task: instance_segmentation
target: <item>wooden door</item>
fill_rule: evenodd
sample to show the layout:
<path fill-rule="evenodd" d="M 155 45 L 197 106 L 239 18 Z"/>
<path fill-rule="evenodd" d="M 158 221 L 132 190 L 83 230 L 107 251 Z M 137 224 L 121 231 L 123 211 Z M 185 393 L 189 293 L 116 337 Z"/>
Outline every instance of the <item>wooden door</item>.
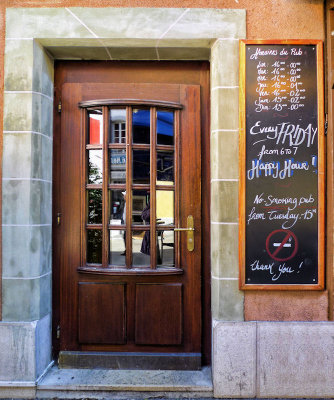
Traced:
<path fill-rule="evenodd" d="M 61 90 L 61 120 L 56 180 L 58 211 L 55 244 L 59 253 L 60 289 L 60 360 L 67 366 L 81 366 L 82 362 L 92 366 L 109 366 L 138 367 L 134 354 L 142 354 L 139 367 L 151 367 L 180 368 L 198 368 L 201 363 L 201 155 L 200 85 L 137 83 L 64 83 Z"/>

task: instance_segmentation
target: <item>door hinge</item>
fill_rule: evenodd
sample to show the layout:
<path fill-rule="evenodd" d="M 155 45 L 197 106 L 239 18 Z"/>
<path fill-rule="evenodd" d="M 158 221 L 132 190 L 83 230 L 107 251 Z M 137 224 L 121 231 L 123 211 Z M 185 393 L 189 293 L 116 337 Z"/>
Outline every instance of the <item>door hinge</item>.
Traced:
<path fill-rule="evenodd" d="M 57 225 L 59 226 L 61 223 L 61 213 L 57 213 Z"/>
<path fill-rule="evenodd" d="M 60 99 L 57 107 L 58 113 L 61 113 L 62 109 L 62 106 L 61 99 Z"/>
<path fill-rule="evenodd" d="M 60 339 L 60 325 L 58 325 L 56 331 L 56 338 L 59 339 Z"/>

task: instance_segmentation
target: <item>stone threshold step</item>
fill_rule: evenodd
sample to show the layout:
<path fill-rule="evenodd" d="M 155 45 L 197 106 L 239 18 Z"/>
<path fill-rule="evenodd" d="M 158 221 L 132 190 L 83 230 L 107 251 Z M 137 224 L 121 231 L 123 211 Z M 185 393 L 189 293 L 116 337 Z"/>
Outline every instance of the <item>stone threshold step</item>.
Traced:
<path fill-rule="evenodd" d="M 99 369 L 60 369 L 56 366 L 53 366 L 37 385 L 37 398 L 92 398 L 116 398 L 120 399 L 141 398 L 156 398 L 160 397 L 177 398 L 205 398 L 213 396 L 213 390 L 211 374 L 211 368 L 206 367 L 199 371 L 153 370 L 121 370 Z"/>

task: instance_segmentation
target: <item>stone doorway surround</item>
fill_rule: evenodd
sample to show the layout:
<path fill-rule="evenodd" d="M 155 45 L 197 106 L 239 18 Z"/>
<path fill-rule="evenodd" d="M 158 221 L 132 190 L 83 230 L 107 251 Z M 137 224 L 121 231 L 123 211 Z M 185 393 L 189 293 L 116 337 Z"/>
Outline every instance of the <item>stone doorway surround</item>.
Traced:
<path fill-rule="evenodd" d="M 30 397 L 34 395 L 37 381 L 52 363 L 51 354 L 51 326 L 52 266 L 51 260 L 52 228 L 52 161 L 53 59 L 88 60 L 211 60 L 211 226 L 212 238 L 211 249 L 213 330 L 217 327 L 219 321 L 243 321 L 243 295 L 238 289 L 238 93 L 238 40 L 246 36 L 246 10 L 172 8 L 8 8 L 6 18 L 5 76 L 3 139 L 3 221 L 2 320 L 0 324 L 0 395 Z"/>

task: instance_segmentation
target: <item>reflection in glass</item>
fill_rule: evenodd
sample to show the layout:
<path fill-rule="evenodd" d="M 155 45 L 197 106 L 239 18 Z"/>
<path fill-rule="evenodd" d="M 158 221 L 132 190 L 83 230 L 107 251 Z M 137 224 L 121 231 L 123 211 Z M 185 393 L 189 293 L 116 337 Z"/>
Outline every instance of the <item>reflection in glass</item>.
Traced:
<path fill-rule="evenodd" d="M 110 219 L 109 223 L 115 225 L 122 225 L 126 223 L 126 209 L 125 196 L 126 192 L 122 190 L 110 190 L 109 192 L 110 210 Z"/>
<path fill-rule="evenodd" d="M 156 211 L 157 225 L 163 225 L 174 224 L 174 191 L 156 190 Z"/>
<path fill-rule="evenodd" d="M 174 231 L 158 231 L 157 236 L 159 252 L 157 250 L 157 265 L 165 265 L 172 266 L 175 264 L 174 257 Z"/>
<path fill-rule="evenodd" d="M 88 153 L 88 183 L 91 184 L 102 184 L 102 150 L 89 150 Z"/>
<path fill-rule="evenodd" d="M 133 150 L 133 183 L 136 184 L 149 184 L 150 182 L 150 154 L 149 150 Z"/>
<path fill-rule="evenodd" d="M 109 141 L 112 143 L 121 144 L 125 144 L 126 142 L 126 110 L 124 109 L 110 109 L 109 113 L 110 127 Z"/>
<path fill-rule="evenodd" d="M 102 263 L 102 230 L 87 230 L 87 263 L 100 264 Z"/>
<path fill-rule="evenodd" d="M 150 144 L 150 110 L 134 109 L 132 116 L 132 131 L 133 143 L 140 144 Z"/>
<path fill-rule="evenodd" d="M 164 152 L 158 151 L 157 154 L 157 184 L 160 184 L 161 181 L 165 182 L 165 184 L 173 184 L 174 182 L 174 153 L 172 152 Z"/>
<path fill-rule="evenodd" d="M 89 190 L 88 193 L 88 224 L 102 224 L 102 190 L 95 189 L 93 190 Z"/>
<path fill-rule="evenodd" d="M 146 225 L 150 225 L 150 217 L 149 204 L 150 200 L 149 191 L 145 190 L 134 190 L 132 198 L 132 220 L 134 224 L 141 225 L 145 224 Z"/>
<path fill-rule="evenodd" d="M 170 111 L 157 111 L 157 144 L 160 145 L 174 145 L 174 113 Z"/>
<path fill-rule="evenodd" d="M 125 231 L 121 230 L 111 230 L 110 232 L 109 230 L 110 243 L 109 264 L 116 266 L 125 266 L 125 253 L 126 245 L 125 247 L 126 240 L 125 235 Z"/>
<path fill-rule="evenodd" d="M 97 109 L 95 110 L 90 110 L 88 113 L 88 144 L 102 144 L 103 138 L 103 120 L 102 111 L 101 109 Z"/>
<path fill-rule="evenodd" d="M 126 180 L 126 150 L 119 150 L 111 149 L 109 153 L 110 161 L 110 183 L 113 184 L 124 184 L 125 186 Z"/>
<path fill-rule="evenodd" d="M 133 266 L 150 266 L 150 231 L 132 231 L 132 262 Z"/>

